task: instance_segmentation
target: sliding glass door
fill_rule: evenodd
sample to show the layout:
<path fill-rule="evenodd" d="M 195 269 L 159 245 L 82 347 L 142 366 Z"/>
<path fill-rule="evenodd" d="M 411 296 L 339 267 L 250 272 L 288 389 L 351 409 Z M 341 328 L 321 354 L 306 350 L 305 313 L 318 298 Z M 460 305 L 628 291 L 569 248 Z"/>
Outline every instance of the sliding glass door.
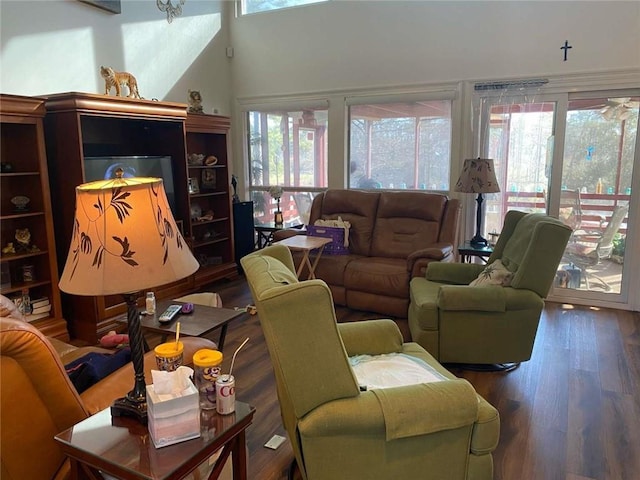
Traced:
<path fill-rule="evenodd" d="M 632 261 L 629 208 L 638 192 L 633 192 L 632 183 L 636 153 L 640 91 L 627 91 L 579 95 L 575 94 L 541 95 L 531 91 L 526 95 L 503 92 L 484 95 L 479 98 L 480 126 L 479 142 L 481 155 L 494 159 L 496 172 L 501 188 L 501 193 L 488 195 L 485 202 L 485 234 L 499 231 L 506 211 L 512 209 L 530 212 L 546 212 L 561 219 L 574 230 L 557 275 L 552 296 L 560 300 L 590 303 L 593 299 L 608 303 L 626 303 L 628 288 L 625 281 L 625 266 Z"/>
<path fill-rule="evenodd" d="M 561 292 L 567 295 L 577 295 L 583 297 L 618 296 L 623 293 L 627 237 L 629 224 L 629 210 L 632 193 L 632 183 L 638 122 L 639 97 L 597 96 L 590 98 L 569 98 L 567 107 L 565 137 L 563 148 L 562 177 L 561 185 L 562 191 L 574 192 L 575 205 L 563 204 L 560 208 L 561 217 L 572 211 L 574 233 L 569 242 L 557 285 L 574 291 Z"/>

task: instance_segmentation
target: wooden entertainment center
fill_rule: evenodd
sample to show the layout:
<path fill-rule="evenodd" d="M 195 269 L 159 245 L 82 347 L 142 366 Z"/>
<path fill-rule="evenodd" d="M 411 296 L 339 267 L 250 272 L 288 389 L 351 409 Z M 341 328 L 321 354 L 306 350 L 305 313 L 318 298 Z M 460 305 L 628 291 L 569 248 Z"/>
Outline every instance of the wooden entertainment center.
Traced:
<path fill-rule="evenodd" d="M 115 162 L 134 157 L 136 162 L 150 161 L 154 158 L 169 157 L 173 178 L 164 178 L 167 191 L 173 190 L 173 214 L 183 230 L 184 236 L 201 266 L 195 274 L 180 281 L 157 287 L 155 292 L 158 299 L 173 297 L 195 291 L 216 280 L 237 276 L 237 267 L 234 257 L 233 226 L 230 189 L 230 119 L 222 116 L 188 113 L 185 104 L 142 100 L 83 93 L 65 93 L 46 96 L 44 126 L 57 250 L 60 269 L 64 266 L 73 225 L 75 202 L 75 187 L 87 181 L 87 160 L 110 158 Z M 88 297 L 69 295 L 62 293 L 63 310 L 73 337 L 92 343 L 117 326 L 112 318 L 127 311 L 122 296 Z M 192 153 L 209 159 L 208 164 L 195 164 L 187 160 Z M 198 188 L 189 188 L 190 183 Z"/>

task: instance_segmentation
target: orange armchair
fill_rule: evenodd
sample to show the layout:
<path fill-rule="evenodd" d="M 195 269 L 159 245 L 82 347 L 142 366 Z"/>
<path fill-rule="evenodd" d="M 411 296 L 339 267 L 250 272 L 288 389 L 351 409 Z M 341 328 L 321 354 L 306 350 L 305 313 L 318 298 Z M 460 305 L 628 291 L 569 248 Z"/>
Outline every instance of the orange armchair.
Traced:
<path fill-rule="evenodd" d="M 56 434 L 110 405 L 114 399 L 121 397 L 131 389 L 134 377 L 132 365 L 129 363 L 79 395 L 71 382 L 55 349 L 44 335 L 30 324 L 16 319 L 2 317 L 0 321 L 0 375 L 2 392 L 0 398 L 0 477 L 4 480 L 48 479 L 66 480 L 70 475 L 69 463 L 54 438 Z M 201 348 L 215 348 L 215 343 L 203 338 L 190 337 L 182 339 L 185 345 L 184 358 L 191 359 L 195 351 Z M 156 366 L 153 351 L 145 354 L 145 376 L 150 383 L 150 370 Z"/>

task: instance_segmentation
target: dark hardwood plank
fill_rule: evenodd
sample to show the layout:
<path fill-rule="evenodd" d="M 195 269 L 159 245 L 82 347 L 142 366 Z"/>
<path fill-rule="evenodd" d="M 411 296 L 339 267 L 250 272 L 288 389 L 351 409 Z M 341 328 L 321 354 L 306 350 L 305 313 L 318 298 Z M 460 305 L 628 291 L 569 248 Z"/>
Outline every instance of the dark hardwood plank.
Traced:
<path fill-rule="evenodd" d="M 589 478 L 602 478 L 604 471 L 604 461 L 602 454 L 604 448 L 602 430 L 604 421 L 603 416 L 603 409 L 599 379 L 597 373 L 583 370 L 576 370 L 570 378 L 569 395 L 573 402 L 573 407 L 569 411 L 569 420 L 567 434 L 567 470 L 575 474 L 582 475 Z"/>
<path fill-rule="evenodd" d="M 637 427 L 640 416 L 640 313 L 548 303 L 542 316 L 531 361 L 508 373 L 482 373 L 458 370 L 452 372 L 469 380 L 480 393 L 501 412 L 501 439 L 494 456 L 495 480 L 614 480 L 637 478 L 640 466 L 640 431 Z M 230 324 L 225 347 L 224 369 L 228 369 L 233 352 L 247 336 L 251 340 L 238 355 L 234 367 L 238 399 L 256 406 L 254 422 L 247 432 L 250 478 L 257 480 L 285 480 L 293 457 L 289 441 L 273 452 L 262 445 L 274 434 L 285 435 L 281 421 L 273 371 L 257 316 L 247 316 Z M 243 307 L 253 302 L 246 282 L 242 278 L 229 282 L 219 282 L 206 288 L 220 294 L 226 307 Z M 339 321 L 358 321 L 382 316 L 338 307 L 335 312 Z M 407 340 L 409 336 L 406 319 L 395 319 Z"/>

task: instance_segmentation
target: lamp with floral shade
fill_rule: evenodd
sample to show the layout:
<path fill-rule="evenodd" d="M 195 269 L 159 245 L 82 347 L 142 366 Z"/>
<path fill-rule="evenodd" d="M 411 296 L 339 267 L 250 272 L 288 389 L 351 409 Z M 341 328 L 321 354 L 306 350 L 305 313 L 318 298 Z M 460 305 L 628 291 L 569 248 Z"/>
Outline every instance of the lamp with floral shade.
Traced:
<path fill-rule="evenodd" d="M 481 234 L 482 230 L 482 213 L 483 193 L 494 193 L 500 191 L 497 179 L 495 175 L 493 160 L 479 158 L 475 159 L 466 159 L 460 176 L 455 186 L 455 191 L 466 193 L 478 193 L 476 200 L 477 204 L 476 217 L 476 232 L 474 236 L 470 241 L 471 245 L 480 246 L 486 246 L 488 242 Z"/>
<path fill-rule="evenodd" d="M 76 203 L 74 224 L 68 256 L 59 284 L 62 291 L 73 295 L 96 296 L 123 294 L 127 307 L 127 318 L 132 359 L 134 370 L 134 387 L 125 397 L 115 400 L 111 407 L 112 416 L 131 416 L 146 424 L 147 419 L 146 388 L 144 376 L 143 341 L 138 310 L 136 302 L 140 292 L 184 278 L 194 273 L 200 267 L 184 240 L 170 210 L 162 179 L 137 177 L 123 178 L 123 169 L 117 169 L 115 179 L 95 181 L 76 187 Z"/>

